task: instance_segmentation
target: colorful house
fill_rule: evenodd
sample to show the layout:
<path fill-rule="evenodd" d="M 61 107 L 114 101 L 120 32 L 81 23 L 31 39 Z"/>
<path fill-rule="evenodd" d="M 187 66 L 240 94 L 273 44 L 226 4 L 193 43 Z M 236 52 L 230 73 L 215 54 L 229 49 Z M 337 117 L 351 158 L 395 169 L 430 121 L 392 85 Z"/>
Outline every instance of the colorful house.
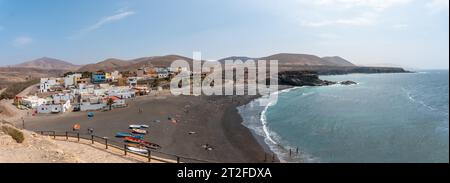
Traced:
<path fill-rule="evenodd" d="M 106 74 L 102 72 L 98 72 L 100 73 L 93 73 L 91 77 L 91 82 L 95 84 L 102 83 L 106 82 Z"/>

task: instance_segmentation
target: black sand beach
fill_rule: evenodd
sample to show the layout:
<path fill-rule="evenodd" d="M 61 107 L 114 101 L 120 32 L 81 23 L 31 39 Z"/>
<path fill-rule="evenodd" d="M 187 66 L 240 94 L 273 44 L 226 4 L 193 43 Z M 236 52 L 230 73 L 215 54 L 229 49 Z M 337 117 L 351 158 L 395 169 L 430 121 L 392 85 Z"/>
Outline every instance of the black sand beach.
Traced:
<path fill-rule="evenodd" d="M 93 128 L 96 135 L 110 138 L 120 143 L 122 139 L 114 138 L 115 132 L 129 132 L 128 125 L 133 124 L 146 124 L 150 126 L 145 139 L 158 144 L 162 146 L 161 152 L 216 162 L 263 162 L 265 157 L 265 148 L 255 138 L 248 128 L 242 125 L 242 119 L 238 112 L 236 107 L 246 104 L 258 96 L 167 96 L 154 96 L 140 97 L 129 101 L 129 107 L 105 112 L 95 112 L 95 117 L 89 119 L 86 112 L 76 112 L 59 115 L 44 115 L 25 117 L 26 129 L 38 131 L 43 130 L 54 130 L 60 132 L 71 131 L 75 123 L 81 124 L 81 133 L 87 133 L 87 128 Z M 209 151 L 202 147 L 205 143 L 214 148 Z M 169 118 L 177 120 L 173 123 Z"/>

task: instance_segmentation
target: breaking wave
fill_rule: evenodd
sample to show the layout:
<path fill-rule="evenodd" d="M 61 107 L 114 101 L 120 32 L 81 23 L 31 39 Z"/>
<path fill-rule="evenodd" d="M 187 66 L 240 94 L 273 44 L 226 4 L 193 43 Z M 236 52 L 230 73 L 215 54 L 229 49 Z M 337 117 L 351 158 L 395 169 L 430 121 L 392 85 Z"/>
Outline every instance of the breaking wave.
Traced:
<path fill-rule="evenodd" d="M 320 162 L 320 160 L 304 152 L 296 147 L 291 147 L 288 143 L 284 142 L 278 134 L 269 128 L 267 119 L 266 114 L 270 107 L 276 104 L 274 101 L 270 102 L 265 106 L 259 106 L 260 99 L 255 99 L 255 100 L 246 105 L 238 107 L 238 110 L 243 119 L 243 125 L 250 129 L 253 133 L 263 138 L 264 143 L 269 147 L 272 152 L 276 154 L 280 162 Z M 295 87 L 291 88 L 272 93 L 271 95 L 277 95 L 289 92 L 296 89 L 303 88 L 301 87 Z M 308 93 L 303 93 L 302 96 L 307 96 L 313 94 L 313 91 Z M 293 156 L 290 156 L 290 152 L 291 153 L 294 154 Z M 291 150 L 291 152 L 288 151 Z"/>

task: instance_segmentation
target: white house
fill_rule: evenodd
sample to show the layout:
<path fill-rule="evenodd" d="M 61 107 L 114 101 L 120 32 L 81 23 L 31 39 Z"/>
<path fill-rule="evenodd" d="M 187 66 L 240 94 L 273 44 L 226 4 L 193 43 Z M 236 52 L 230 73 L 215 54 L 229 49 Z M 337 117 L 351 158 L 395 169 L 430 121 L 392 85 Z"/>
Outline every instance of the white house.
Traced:
<path fill-rule="evenodd" d="M 40 84 L 40 91 L 41 93 L 48 92 L 50 91 L 52 87 L 57 86 L 57 82 L 56 79 L 42 78 L 41 77 Z"/>
<path fill-rule="evenodd" d="M 105 89 L 95 89 L 93 94 L 96 96 L 104 96 L 107 90 Z"/>
<path fill-rule="evenodd" d="M 66 103 L 64 102 L 69 100 L 72 101 L 74 99 L 73 95 L 72 95 L 68 93 L 58 93 L 60 94 L 56 94 L 52 95 L 53 101 L 55 104 Z"/>
<path fill-rule="evenodd" d="M 21 104 L 25 106 L 31 108 L 35 109 L 36 108 L 41 105 L 46 104 L 49 102 L 46 99 L 40 98 L 36 96 L 28 96 L 30 97 L 26 97 L 22 100 Z"/>
<path fill-rule="evenodd" d="M 70 100 L 68 100 L 64 103 L 58 104 L 44 104 L 37 107 L 37 113 L 42 114 L 59 113 L 64 113 L 70 110 L 71 106 Z"/>
<path fill-rule="evenodd" d="M 82 74 L 70 74 L 72 75 L 67 75 L 64 79 L 64 84 L 65 88 L 68 88 L 69 86 L 73 86 L 77 84 L 77 80 L 81 78 L 82 76 Z"/>
<path fill-rule="evenodd" d="M 101 103 L 93 104 L 89 102 L 82 102 L 80 105 L 80 111 L 92 111 L 99 110 L 104 109 L 102 108 L 106 107 L 106 104 L 105 103 Z"/>
<path fill-rule="evenodd" d="M 124 99 L 134 98 L 136 94 L 136 92 L 135 91 L 130 89 L 126 90 L 122 89 L 117 89 L 115 90 L 111 90 L 107 92 L 107 95 L 111 97 L 114 96 L 119 98 Z"/>

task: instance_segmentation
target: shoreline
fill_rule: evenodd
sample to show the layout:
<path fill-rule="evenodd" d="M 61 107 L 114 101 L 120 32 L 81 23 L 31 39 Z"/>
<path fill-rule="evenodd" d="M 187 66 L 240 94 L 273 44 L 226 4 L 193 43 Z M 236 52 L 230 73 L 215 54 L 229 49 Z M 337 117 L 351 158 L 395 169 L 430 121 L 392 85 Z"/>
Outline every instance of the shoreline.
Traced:
<path fill-rule="evenodd" d="M 254 99 L 248 103 L 244 105 L 238 107 L 239 113 L 242 119 L 242 125 L 246 127 L 254 136 L 260 144 L 262 146 L 268 151 L 274 154 L 277 161 L 284 163 L 292 162 L 297 155 L 295 152 L 297 149 L 292 148 L 288 146 L 283 146 L 275 139 L 279 139 L 278 135 L 267 127 L 267 122 L 265 118 L 265 113 L 269 107 L 275 105 L 271 102 L 266 105 L 262 106 L 258 105 L 259 101 L 264 96 L 261 96 Z M 287 92 L 304 87 L 305 86 L 297 86 L 281 85 L 278 91 L 271 95 L 276 95 Z M 293 158 L 285 156 L 289 154 L 289 149 L 293 150 Z"/>

